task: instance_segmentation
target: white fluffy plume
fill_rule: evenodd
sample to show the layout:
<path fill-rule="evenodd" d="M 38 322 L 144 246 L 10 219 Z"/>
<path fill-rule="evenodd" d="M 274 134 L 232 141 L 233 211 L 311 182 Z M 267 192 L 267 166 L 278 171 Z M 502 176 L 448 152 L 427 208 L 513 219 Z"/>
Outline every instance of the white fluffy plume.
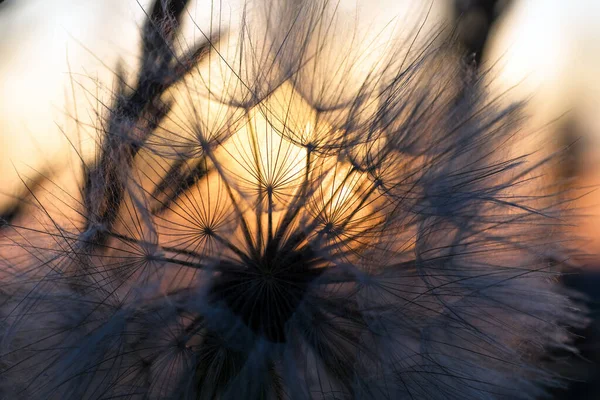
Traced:
<path fill-rule="evenodd" d="M 582 317 L 556 283 L 557 266 L 566 256 L 554 228 L 560 224 L 558 197 L 533 192 L 539 168 L 513 152 L 521 117 L 519 104 L 506 107 L 488 97 L 479 75 L 456 60 L 442 34 L 426 38 L 415 29 L 408 44 L 380 38 L 365 44 L 335 2 L 268 0 L 246 4 L 239 23 L 226 31 L 203 32 L 197 26 L 196 44 L 182 40 L 181 23 L 188 20 L 187 0 L 155 0 L 143 25 L 139 68 L 132 80 L 119 73 L 111 102 L 98 109 L 96 156 L 71 172 L 78 177 L 78 190 L 70 191 L 45 176 L 27 184 L 27 200 L 2 227 L 0 389 L 4 399 L 451 399 L 535 398 L 561 380 L 550 370 L 549 350 L 568 347 L 568 326 L 582 324 Z"/>

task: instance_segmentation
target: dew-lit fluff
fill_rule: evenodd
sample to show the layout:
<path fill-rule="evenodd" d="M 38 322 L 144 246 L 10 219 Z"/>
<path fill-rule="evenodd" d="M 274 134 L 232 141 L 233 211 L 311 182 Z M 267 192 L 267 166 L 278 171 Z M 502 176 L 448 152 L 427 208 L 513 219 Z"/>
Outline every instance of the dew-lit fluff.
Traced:
<path fill-rule="evenodd" d="M 584 318 L 556 283 L 557 265 L 569 258 L 555 229 L 561 224 L 560 205 L 549 192 L 534 190 L 540 167 L 515 154 L 521 116 L 519 104 L 506 107 L 488 96 L 478 74 L 459 62 L 441 35 L 425 37 L 415 29 L 413 43 L 378 43 L 379 52 L 333 53 L 341 25 L 335 2 L 270 0 L 246 4 L 238 30 L 200 34 L 196 45 L 180 39 L 180 23 L 188 17 L 186 0 L 155 0 L 142 27 L 141 63 L 133 81 L 118 74 L 112 102 L 98 109 L 96 156 L 67 172 L 77 189 L 60 185 L 52 176 L 24 180 L 24 203 L 2 227 L 0 307 L 0 394 L 10 399 L 453 399 L 536 398 L 561 381 L 551 370 L 551 349 L 569 349 L 568 326 L 579 326 Z"/>

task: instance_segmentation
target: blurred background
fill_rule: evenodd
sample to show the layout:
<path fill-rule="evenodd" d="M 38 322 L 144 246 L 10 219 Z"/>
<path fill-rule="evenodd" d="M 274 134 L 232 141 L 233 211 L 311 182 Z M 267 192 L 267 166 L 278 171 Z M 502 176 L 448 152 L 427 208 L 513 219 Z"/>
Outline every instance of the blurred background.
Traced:
<path fill-rule="evenodd" d="M 395 33 L 421 31 L 424 38 L 442 29 L 458 38 L 456 48 L 465 62 L 487 72 L 491 92 L 507 101 L 527 100 L 527 130 L 533 133 L 526 150 L 543 157 L 558 151 L 563 155 L 560 164 L 548 173 L 548 178 L 577 193 L 571 206 L 575 211 L 567 229 L 587 256 L 573 262 L 582 268 L 566 273 L 563 284 L 585 292 L 593 320 L 589 327 L 578 335 L 579 357 L 564 356 L 564 369 L 572 378 L 568 388 L 554 392 L 555 399 L 600 399 L 600 258 L 600 145 L 600 0 L 344 0 L 339 3 L 341 12 L 360 12 L 362 23 L 376 34 L 392 23 Z M 0 188 L 0 214 L 10 215 L 12 205 L 22 193 L 21 175 L 63 168 L 74 142 L 85 156 L 90 154 L 95 144 L 93 132 L 99 102 L 109 95 L 117 63 L 126 71 L 136 64 L 138 28 L 149 0 L 0 0 Z M 226 26 L 242 8 L 242 1 L 198 0 L 189 12 L 201 29 L 212 29 L 217 14 L 219 26 Z M 197 33 L 197 27 L 189 23 L 190 41 Z"/>

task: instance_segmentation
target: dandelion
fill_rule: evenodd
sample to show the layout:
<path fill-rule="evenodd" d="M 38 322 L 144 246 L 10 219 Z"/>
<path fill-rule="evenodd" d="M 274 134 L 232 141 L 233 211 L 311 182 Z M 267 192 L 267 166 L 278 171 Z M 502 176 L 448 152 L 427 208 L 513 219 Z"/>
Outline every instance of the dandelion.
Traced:
<path fill-rule="evenodd" d="M 219 50 L 225 33 L 203 35 L 201 42 L 190 49 L 177 45 L 187 0 L 156 0 L 142 29 L 142 60 L 135 84 L 128 86 L 123 78 L 98 125 L 103 135 L 93 162 L 82 161 L 82 183 L 78 193 L 27 182 L 29 204 L 3 227 L 2 261 L 0 390 L 6 398 L 67 399 L 363 399 L 534 398 L 561 381 L 548 368 L 548 350 L 569 347 L 567 325 L 580 325 L 582 317 L 555 282 L 556 273 L 548 261 L 559 240 L 550 231 L 559 221 L 553 208 L 536 196 L 520 194 L 519 188 L 534 179 L 536 167 L 506 156 L 503 146 L 509 145 L 521 119 L 518 106 L 503 108 L 488 99 L 477 75 L 467 79 L 462 66 L 449 60 L 443 45 L 435 41 L 403 58 L 395 50 L 373 65 L 352 88 L 343 88 L 344 81 L 323 79 L 322 71 L 338 66 L 334 76 L 341 77 L 355 65 L 347 58 L 330 57 L 328 22 L 337 15 L 330 2 L 266 2 L 263 14 L 256 8 L 258 28 L 244 10 L 236 67 Z"/>

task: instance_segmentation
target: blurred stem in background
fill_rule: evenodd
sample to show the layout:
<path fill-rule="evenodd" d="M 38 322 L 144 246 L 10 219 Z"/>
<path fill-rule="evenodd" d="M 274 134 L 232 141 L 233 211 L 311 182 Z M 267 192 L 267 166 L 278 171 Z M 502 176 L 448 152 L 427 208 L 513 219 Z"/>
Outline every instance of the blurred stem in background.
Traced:
<path fill-rule="evenodd" d="M 458 39 L 466 56 L 470 58 L 479 66 L 481 62 L 483 53 L 491 31 L 497 21 L 512 2 L 512 0 L 455 0 L 454 5 L 454 17 L 456 25 Z"/>

